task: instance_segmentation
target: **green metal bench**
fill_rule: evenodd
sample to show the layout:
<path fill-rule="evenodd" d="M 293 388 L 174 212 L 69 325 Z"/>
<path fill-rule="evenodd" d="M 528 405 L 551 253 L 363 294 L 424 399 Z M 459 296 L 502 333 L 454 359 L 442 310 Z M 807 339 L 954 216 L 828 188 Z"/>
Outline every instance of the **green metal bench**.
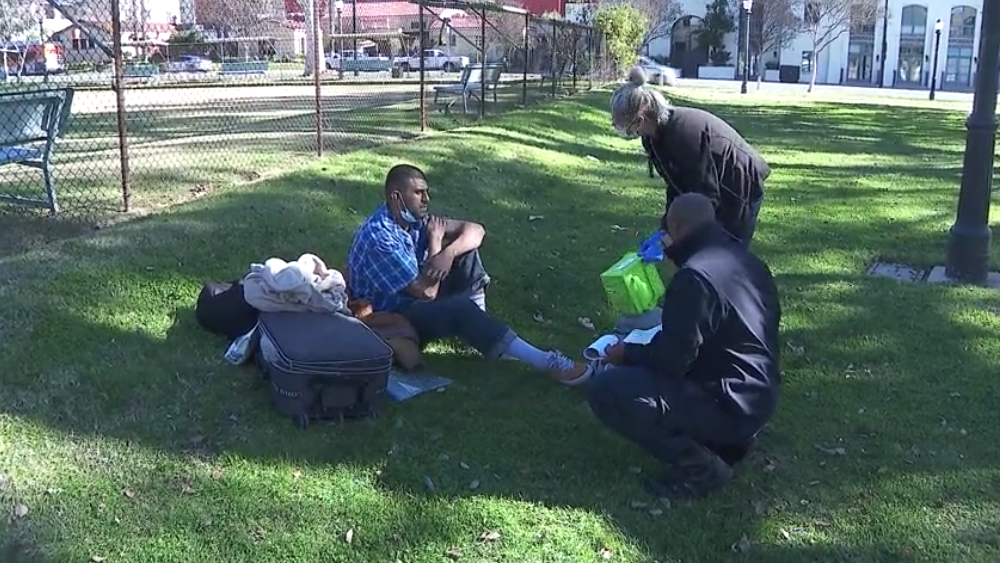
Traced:
<path fill-rule="evenodd" d="M 10 165 L 20 165 L 40 170 L 42 174 L 45 198 L 34 198 L 0 192 L 0 200 L 47 209 L 53 214 L 58 213 L 59 207 L 53 179 L 51 159 L 56 139 L 63 136 L 69 124 L 74 91 L 70 89 L 30 91 L 0 94 L 0 168 Z"/>

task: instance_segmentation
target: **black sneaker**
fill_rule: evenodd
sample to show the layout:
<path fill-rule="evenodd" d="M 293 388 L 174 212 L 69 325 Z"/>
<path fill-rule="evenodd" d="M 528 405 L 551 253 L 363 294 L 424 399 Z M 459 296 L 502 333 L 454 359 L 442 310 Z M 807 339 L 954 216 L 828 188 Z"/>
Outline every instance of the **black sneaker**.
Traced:
<path fill-rule="evenodd" d="M 733 479 L 735 473 L 733 468 L 717 456 L 712 456 L 712 460 L 708 464 L 696 467 L 690 466 L 676 466 L 671 468 L 662 476 L 658 478 L 647 478 L 644 482 L 645 489 L 654 496 L 674 500 L 697 499 L 705 496 L 723 487 Z"/>

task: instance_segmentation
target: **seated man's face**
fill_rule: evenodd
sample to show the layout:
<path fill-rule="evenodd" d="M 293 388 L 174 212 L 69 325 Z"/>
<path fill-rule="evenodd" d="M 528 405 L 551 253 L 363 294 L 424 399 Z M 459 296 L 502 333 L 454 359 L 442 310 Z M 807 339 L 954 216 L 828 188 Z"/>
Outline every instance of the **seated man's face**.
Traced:
<path fill-rule="evenodd" d="M 399 207 L 399 213 L 405 214 L 404 209 L 408 211 L 417 220 L 421 220 L 427 215 L 430 198 L 429 193 L 429 188 L 426 181 L 414 178 L 408 181 L 403 188 L 395 193 L 396 203 Z"/>

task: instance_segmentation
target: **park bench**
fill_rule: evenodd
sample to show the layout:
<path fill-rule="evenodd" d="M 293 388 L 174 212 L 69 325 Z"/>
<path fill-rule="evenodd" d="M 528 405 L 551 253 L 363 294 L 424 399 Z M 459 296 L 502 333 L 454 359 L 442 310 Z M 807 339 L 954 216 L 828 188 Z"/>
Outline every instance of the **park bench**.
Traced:
<path fill-rule="evenodd" d="M 464 113 L 468 113 L 469 100 L 473 98 L 482 103 L 486 101 L 479 98 L 484 90 L 492 93 L 494 105 L 497 101 L 497 91 L 503 70 L 501 65 L 468 65 L 463 70 L 459 83 L 439 86 L 435 87 L 434 103 L 439 104 L 440 95 L 450 96 L 444 107 L 445 113 L 449 112 L 451 107 L 459 98 L 462 100 Z"/>
<path fill-rule="evenodd" d="M 48 209 L 52 214 L 58 213 L 58 204 L 53 180 L 51 159 L 56 139 L 63 136 L 69 122 L 74 91 L 70 89 L 42 90 L 30 92 L 15 92 L 0 94 L 0 166 L 19 165 L 37 169 L 42 172 L 45 195 L 45 199 L 0 192 L 0 200 Z"/>
<path fill-rule="evenodd" d="M 221 62 L 219 73 L 222 75 L 266 75 L 269 69 L 269 65 L 268 61 L 242 61 L 238 62 Z"/>

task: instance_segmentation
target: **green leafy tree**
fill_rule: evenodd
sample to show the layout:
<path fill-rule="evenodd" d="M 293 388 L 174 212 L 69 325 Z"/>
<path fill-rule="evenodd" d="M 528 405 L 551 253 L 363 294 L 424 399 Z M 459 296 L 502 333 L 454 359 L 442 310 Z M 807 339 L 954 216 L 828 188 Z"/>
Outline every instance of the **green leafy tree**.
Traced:
<path fill-rule="evenodd" d="M 731 54 L 725 47 L 725 40 L 728 34 L 733 33 L 736 29 L 736 24 L 729 0 L 714 0 L 707 6 L 704 21 L 704 27 L 700 30 L 698 39 L 702 47 L 707 48 L 712 66 L 725 66 L 729 64 L 731 59 Z"/>
<path fill-rule="evenodd" d="M 635 63 L 638 51 L 642 45 L 647 26 L 647 20 L 645 15 L 632 5 L 623 3 L 601 8 L 594 17 L 594 26 L 603 33 L 606 41 L 608 54 L 619 71 Z"/>

